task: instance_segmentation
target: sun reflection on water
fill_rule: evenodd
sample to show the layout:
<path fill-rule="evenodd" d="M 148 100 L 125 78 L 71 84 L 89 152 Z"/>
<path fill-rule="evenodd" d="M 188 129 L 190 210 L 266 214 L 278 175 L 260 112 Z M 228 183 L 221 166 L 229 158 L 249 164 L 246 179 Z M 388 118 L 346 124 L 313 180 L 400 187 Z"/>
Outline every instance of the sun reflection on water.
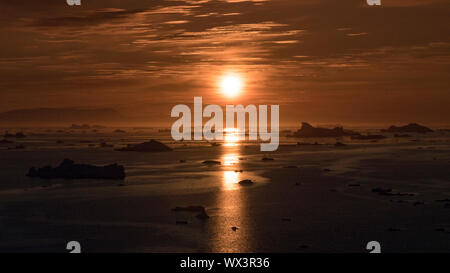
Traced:
<path fill-rule="evenodd" d="M 252 178 L 250 172 L 244 170 L 243 161 L 239 160 L 243 155 L 243 146 L 239 144 L 239 131 L 236 129 L 224 129 L 224 144 L 220 148 L 222 152 L 220 159 L 222 163 L 221 168 L 221 186 L 216 198 L 216 207 L 220 208 L 217 212 L 211 226 L 214 235 L 211 239 L 210 244 L 210 251 L 220 253 L 231 253 L 248 252 L 252 248 L 253 242 L 251 234 L 252 229 L 249 226 L 250 219 L 247 198 L 248 191 L 243 189 L 245 188 L 238 183 L 242 180 Z"/>
<path fill-rule="evenodd" d="M 236 154 L 226 154 L 222 157 L 223 165 L 226 166 L 231 166 L 239 163 L 239 156 Z"/>
<path fill-rule="evenodd" d="M 251 242 L 244 238 L 248 238 L 247 207 L 245 200 L 245 193 L 242 187 L 238 182 L 243 179 L 244 173 L 241 172 L 241 161 L 238 159 L 242 156 L 241 151 L 242 146 L 236 145 L 237 137 L 235 134 L 238 131 L 234 130 L 225 138 L 225 143 L 230 144 L 221 146 L 223 150 L 221 158 L 222 166 L 222 183 L 221 188 L 216 200 L 216 206 L 220 208 L 219 212 L 212 228 L 213 232 L 216 236 L 212 238 L 210 247 L 211 252 L 226 253 L 244 252 L 249 250 Z M 234 231 L 232 227 L 238 228 Z"/>
<path fill-rule="evenodd" d="M 229 147 L 232 146 L 237 146 L 239 141 L 239 130 L 236 128 L 227 128 L 225 129 L 224 130 L 224 145 Z"/>
<path fill-rule="evenodd" d="M 234 190 L 238 189 L 240 174 L 239 172 L 231 171 L 224 171 L 223 174 L 223 188 L 226 190 Z"/>

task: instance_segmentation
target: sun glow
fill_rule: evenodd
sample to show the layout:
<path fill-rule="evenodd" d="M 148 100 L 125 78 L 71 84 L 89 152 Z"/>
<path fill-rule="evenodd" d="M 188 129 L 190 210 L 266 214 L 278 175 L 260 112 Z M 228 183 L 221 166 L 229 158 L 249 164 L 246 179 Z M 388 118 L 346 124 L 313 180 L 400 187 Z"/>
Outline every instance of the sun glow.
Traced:
<path fill-rule="evenodd" d="M 240 76 L 235 74 L 228 74 L 223 77 L 220 83 L 220 86 L 225 96 L 230 97 L 234 97 L 240 93 L 243 85 L 242 80 Z"/>

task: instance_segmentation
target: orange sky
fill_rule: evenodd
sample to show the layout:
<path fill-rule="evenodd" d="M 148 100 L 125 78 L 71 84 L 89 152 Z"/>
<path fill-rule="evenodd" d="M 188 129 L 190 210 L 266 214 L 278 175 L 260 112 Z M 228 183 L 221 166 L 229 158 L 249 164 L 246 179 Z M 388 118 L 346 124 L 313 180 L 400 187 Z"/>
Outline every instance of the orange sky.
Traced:
<path fill-rule="evenodd" d="M 56 107 L 113 108 L 137 120 L 170 121 L 170 109 L 175 105 L 193 103 L 193 96 L 203 96 L 205 103 L 280 104 L 281 122 L 286 123 L 298 123 L 302 121 L 353 123 L 390 123 L 403 122 L 450 123 L 450 2 L 437 0 L 410 1 L 402 0 L 382 0 L 382 7 L 368 7 L 363 0 L 194 0 L 176 1 L 110 0 L 82 1 L 82 7 L 68 7 L 65 0 L 17 1 L 0 0 L 1 23 L 0 66 L 1 89 L 0 112 L 21 108 Z M 219 82 L 222 75 L 230 72 L 239 74 L 246 82 L 241 96 L 231 99 L 220 93 Z"/>

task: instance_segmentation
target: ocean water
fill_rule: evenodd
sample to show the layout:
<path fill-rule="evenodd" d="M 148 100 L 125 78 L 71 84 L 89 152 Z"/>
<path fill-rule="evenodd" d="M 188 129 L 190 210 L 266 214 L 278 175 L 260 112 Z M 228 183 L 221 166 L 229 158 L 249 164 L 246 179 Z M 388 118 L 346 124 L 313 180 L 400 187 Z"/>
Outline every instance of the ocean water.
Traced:
<path fill-rule="evenodd" d="M 377 141 L 357 141 L 346 138 L 295 139 L 282 136 L 279 150 L 268 153 L 261 152 L 259 142 L 237 141 L 233 134 L 217 145 L 204 142 L 184 141 L 180 143 L 174 142 L 166 130 L 123 128 L 124 133 L 114 133 L 115 128 L 103 128 L 96 132 L 64 129 L 29 128 L 23 131 L 28 137 L 14 140 L 14 144 L 2 144 L 0 154 L 0 227 L 2 239 L 0 251 L 65 251 L 65 242 L 76 239 L 80 241 L 86 251 L 139 252 L 294 252 L 302 251 L 321 252 L 361 251 L 364 240 L 375 238 L 386 241 L 393 251 L 448 251 L 448 235 L 435 232 L 435 228 L 450 229 L 446 204 L 435 201 L 450 198 L 450 174 L 448 166 L 450 159 L 450 138 L 447 132 L 437 132 L 425 135 L 416 134 L 409 138 L 389 138 Z M 74 180 L 28 178 L 26 174 L 30 167 L 57 166 L 66 157 L 78 163 L 101 165 L 116 163 L 124 165 L 126 174 L 125 181 L 88 179 Z M 121 152 L 113 150 L 134 143 L 141 143 L 150 139 L 159 140 L 173 148 L 172 152 L 153 153 Z M 203 205 L 210 217 L 207 221 L 200 220 L 190 213 L 172 212 L 175 206 Z M 391 188 L 399 192 L 415 193 L 413 197 L 387 197 L 374 194 L 371 189 L 376 187 Z M 409 231 L 393 235 L 387 229 L 398 226 Z M 202 162 L 206 160 L 221 161 L 221 166 L 205 166 Z M 241 186 L 238 181 L 250 179 L 256 183 L 249 187 Z M 334 147 L 337 141 L 345 143 L 345 147 Z M 427 203 L 422 207 L 412 205 L 418 201 Z M 99 147 L 102 141 L 115 147 Z M 262 157 L 271 157 L 274 161 L 263 161 Z M 178 225 L 177 221 L 187 221 L 188 225 Z M 361 184 L 357 187 L 349 187 L 348 183 Z M 16 145 L 23 145 L 24 149 L 15 149 Z M 306 244 L 312 248 L 300 247 Z"/>
<path fill-rule="evenodd" d="M 430 134 L 414 134 L 408 138 L 396 138 L 388 134 L 388 138 L 376 141 L 368 140 L 353 140 L 348 137 L 338 138 L 306 138 L 302 139 L 286 137 L 287 132 L 283 131 L 280 136 L 280 148 L 274 152 L 260 152 L 260 143 L 247 141 L 238 141 L 235 134 L 225 135 L 224 141 L 217 141 L 217 146 L 204 141 L 192 141 L 174 142 L 167 130 L 124 128 L 122 133 L 117 133 L 112 127 L 94 130 L 75 130 L 52 128 L 35 128 L 25 130 L 27 137 L 22 139 L 11 139 L 14 144 L 0 144 L 0 173 L 2 177 L 0 184 L 0 190 L 27 189 L 38 187 L 75 187 L 112 184 L 117 182 L 98 180 L 45 180 L 26 177 L 29 167 L 56 166 L 66 157 L 78 163 L 101 165 L 117 163 L 125 166 L 126 172 L 125 184 L 129 185 L 152 184 L 157 191 L 197 191 L 204 188 L 217 187 L 228 190 L 238 188 L 237 182 L 244 179 L 250 179 L 260 182 L 268 182 L 261 174 L 272 166 L 283 166 L 283 160 L 287 162 L 290 155 L 305 153 L 336 150 L 333 145 L 338 141 L 346 144 L 350 147 L 416 145 L 420 146 L 433 145 L 438 148 L 449 143 L 450 137 L 449 132 L 438 132 Z M 113 149 L 150 140 L 158 140 L 173 148 L 173 152 L 154 153 L 120 152 Z M 206 160 L 221 161 L 221 166 L 206 166 L 201 163 Z M 278 157 L 275 162 L 261 162 L 262 157 Z M 101 142 L 113 145 L 115 147 L 100 147 Z M 377 133 L 372 130 L 362 130 L 366 133 Z M 24 149 L 16 149 L 16 145 L 23 145 Z M 9 128 L 12 133 L 20 129 Z M 245 169 L 245 175 L 237 171 Z M 303 145 L 296 145 L 299 141 Z M 316 143 L 321 145 L 308 145 Z"/>

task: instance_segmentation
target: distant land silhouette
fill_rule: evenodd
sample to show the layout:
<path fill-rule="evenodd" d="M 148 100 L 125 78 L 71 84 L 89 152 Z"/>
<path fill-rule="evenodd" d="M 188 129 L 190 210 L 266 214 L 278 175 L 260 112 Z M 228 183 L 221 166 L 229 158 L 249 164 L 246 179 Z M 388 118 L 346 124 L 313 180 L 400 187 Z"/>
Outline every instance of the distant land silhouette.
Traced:
<path fill-rule="evenodd" d="M 383 132 L 400 133 L 409 133 L 413 132 L 422 133 L 429 133 L 434 131 L 429 128 L 415 123 L 410 123 L 410 124 L 403 126 L 391 126 L 387 129 L 380 130 Z"/>
<path fill-rule="evenodd" d="M 31 125 L 54 124 L 66 124 L 84 122 L 88 123 L 93 122 L 103 122 L 108 123 L 119 122 L 123 122 L 126 118 L 116 110 L 109 108 L 87 109 L 65 108 L 34 108 L 32 109 L 19 109 L 0 113 L 0 125 Z"/>
<path fill-rule="evenodd" d="M 336 127 L 332 129 L 315 127 L 311 126 L 309 123 L 303 122 L 302 123 L 302 127 L 291 136 L 292 137 L 301 137 L 299 138 L 308 137 L 332 137 L 353 136 L 360 135 L 359 133 L 354 131 L 348 130 L 346 130 L 342 127 Z"/>

